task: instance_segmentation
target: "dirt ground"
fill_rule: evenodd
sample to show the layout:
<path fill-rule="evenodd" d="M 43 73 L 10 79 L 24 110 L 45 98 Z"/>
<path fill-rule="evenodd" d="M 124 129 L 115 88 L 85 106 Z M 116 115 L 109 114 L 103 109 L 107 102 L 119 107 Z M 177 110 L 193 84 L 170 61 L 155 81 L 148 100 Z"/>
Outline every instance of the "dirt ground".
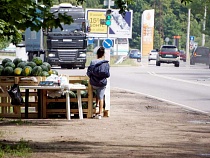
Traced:
<path fill-rule="evenodd" d="M 22 139 L 28 141 L 33 152 L 29 157 L 32 158 L 42 157 L 49 158 L 71 158 L 75 157 L 82 158 L 127 158 L 131 157 L 138 158 L 187 158 L 210 157 L 210 116 L 190 111 L 174 105 L 140 95 L 116 89 L 111 89 L 111 112 L 110 117 L 99 120 L 95 119 L 82 119 L 84 120 L 74 119 L 68 121 L 65 119 L 31 120 L 27 120 L 28 123 L 21 125 L 17 125 L 4 119 L 0 121 L 0 141 L 7 142 L 16 142 Z"/>

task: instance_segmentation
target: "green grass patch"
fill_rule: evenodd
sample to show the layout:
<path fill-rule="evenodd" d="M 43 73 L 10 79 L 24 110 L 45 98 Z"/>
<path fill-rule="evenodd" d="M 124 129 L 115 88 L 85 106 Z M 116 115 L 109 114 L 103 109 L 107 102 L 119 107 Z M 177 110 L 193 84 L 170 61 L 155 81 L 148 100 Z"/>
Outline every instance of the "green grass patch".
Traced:
<path fill-rule="evenodd" d="M 16 142 L 18 143 L 3 141 L 5 142 L 0 142 L 0 158 L 9 157 L 28 157 L 32 151 L 28 144 L 28 142 L 23 140 L 22 138 L 19 142 Z"/>
<path fill-rule="evenodd" d="M 32 123 L 29 121 L 18 119 L 17 120 L 13 120 L 6 122 L 9 124 L 23 125 L 28 125 Z"/>

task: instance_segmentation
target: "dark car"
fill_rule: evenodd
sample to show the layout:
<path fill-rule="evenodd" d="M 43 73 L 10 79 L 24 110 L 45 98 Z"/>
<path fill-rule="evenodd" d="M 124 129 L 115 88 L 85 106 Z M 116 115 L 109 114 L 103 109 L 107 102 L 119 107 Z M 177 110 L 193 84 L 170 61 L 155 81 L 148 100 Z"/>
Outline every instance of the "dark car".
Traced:
<path fill-rule="evenodd" d="M 202 63 L 208 65 L 209 65 L 209 61 L 210 49 L 208 47 L 198 46 L 199 47 L 195 47 L 192 51 L 192 53 L 190 57 L 190 63 L 191 65 L 195 65 L 195 63 Z"/>
<path fill-rule="evenodd" d="M 184 50 L 180 50 L 180 60 L 184 60 L 182 61 L 186 62 L 186 54 Z"/>
<path fill-rule="evenodd" d="M 141 60 L 141 51 L 140 53 L 139 49 L 131 49 L 129 52 L 128 56 L 130 57 L 128 58 L 137 59 L 138 62 L 142 61 Z"/>

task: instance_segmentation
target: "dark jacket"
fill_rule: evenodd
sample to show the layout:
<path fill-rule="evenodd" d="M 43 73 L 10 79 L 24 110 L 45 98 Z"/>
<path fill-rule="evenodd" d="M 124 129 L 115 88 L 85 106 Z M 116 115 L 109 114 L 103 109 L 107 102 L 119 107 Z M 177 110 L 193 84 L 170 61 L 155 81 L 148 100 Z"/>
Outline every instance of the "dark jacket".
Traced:
<path fill-rule="evenodd" d="M 90 84 L 94 86 L 101 87 L 103 87 L 107 85 L 107 78 L 110 77 L 109 69 L 110 67 L 109 68 L 109 64 L 108 62 L 110 61 L 104 60 L 101 61 L 93 65 L 91 65 L 88 67 L 87 74 L 90 79 Z"/>

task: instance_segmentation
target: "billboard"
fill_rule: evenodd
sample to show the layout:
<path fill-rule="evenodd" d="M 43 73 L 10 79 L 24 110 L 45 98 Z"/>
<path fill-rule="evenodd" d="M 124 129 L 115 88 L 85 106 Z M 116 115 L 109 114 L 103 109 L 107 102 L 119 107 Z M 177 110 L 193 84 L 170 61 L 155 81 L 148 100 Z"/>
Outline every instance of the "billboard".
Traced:
<path fill-rule="evenodd" d="M 111 20 L 111 24 L 109 27 L 109 37 L 114 38 L 132 38 L 132 20 L 133 14 L 132 10 L 126 12 L 125 16 L 124 17 L 120 14 L 118 9 L 112 9 L 112 13 L 111 14 L 112 16 Z M 106 17 L 106 9 L 86 9 L 86 19 L 88 20 L 90 27 L 89 37 L 107 37 L 107 26 L 102 24 L 101 25 L 101 21 L 105 21 Z"/>
<path fill-rule="evenodd" d="M 145 10 L 142 15 L 142 19 L 141 24 L 142 22 L 141 29 L 141 49 L 142 55 L 148 55 L 149 52 L 153 49 L 154 39 L 154 9 L 150 9 L 152 10 Z"/>

